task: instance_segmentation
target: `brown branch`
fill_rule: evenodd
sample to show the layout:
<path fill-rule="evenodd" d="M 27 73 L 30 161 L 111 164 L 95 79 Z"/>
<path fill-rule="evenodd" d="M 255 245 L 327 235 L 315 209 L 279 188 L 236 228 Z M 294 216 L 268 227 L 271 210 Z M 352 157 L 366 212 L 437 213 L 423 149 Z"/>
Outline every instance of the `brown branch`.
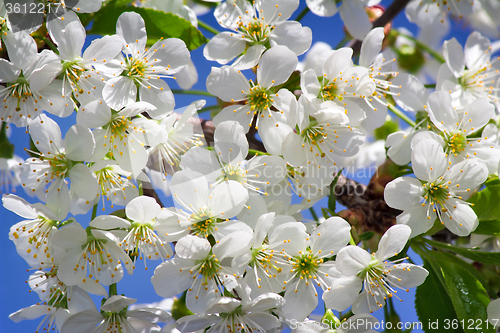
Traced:
<path fill-rule="evenodd" d="M 384 12 L 378 19 L 373 22 L 372 28 L 383 27 L 388 23 L 392 21 L 406 6 L 411 0 L 394 0 L 392 3 Z M 362 41 L 357 40 L 352 44 L 353 54 L 355 55 L 359 54 L 361 46 Z"/>

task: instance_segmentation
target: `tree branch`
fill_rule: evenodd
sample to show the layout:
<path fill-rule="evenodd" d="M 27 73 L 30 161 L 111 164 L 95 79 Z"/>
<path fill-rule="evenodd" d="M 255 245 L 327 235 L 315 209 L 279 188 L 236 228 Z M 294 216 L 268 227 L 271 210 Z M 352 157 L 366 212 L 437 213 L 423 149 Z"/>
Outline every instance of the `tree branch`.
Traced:
<path fill-rule="evenodd" d="M 388 23 L 392 21 L 406 6 L 411 0 L 394 0 L 391 4 L 378 19 L 373 22 L 372 28 L 380 27 L 384 27 Z M 352 47 L 354 56 L 355 55 L 359 54 L 361 46 L 362 41 L 356 40 L 351 47 Z"/>

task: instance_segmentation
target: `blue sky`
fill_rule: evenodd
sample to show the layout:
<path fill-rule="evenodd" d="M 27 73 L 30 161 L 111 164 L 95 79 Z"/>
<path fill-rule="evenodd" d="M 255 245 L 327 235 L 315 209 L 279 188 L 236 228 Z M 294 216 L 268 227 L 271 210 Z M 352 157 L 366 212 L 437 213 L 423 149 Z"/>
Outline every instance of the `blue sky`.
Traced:
<path fill-rule="evenodd" d="M 31 273 L 26 271 L 29 267 L 17 254 L 14 244 L 8 239 L 8 233 L 11 226 L 20 221 L 20 217 L 1 207 L 0 208 L 1 221 L 0 226 L 0 242 L 3 246 L 3 255 L 0 264 L 0 274 L 2 281 L 2 288 L 0 288 L 0 333 L 17 331 L 24 332 L 35 332 L 40 320 L 25 321 L 18 324 L 13 323 L 8 317 L 9 314 L 21 308 L 29 306 L 39 301 L 37 294 L 29 292 L 30 288 L 25 282 Z M 156 302 L 161 299 L 155 292 L 150 282 L 155 266 L 160 263 L 149 261 L 149 270 L 145 270 L 140 262 L 132 276 L 126 274 L 122 281 L 118 285 L 118 293 L 125 293 L 127 297 L 138 298 L 138 303 Z M 322 41 L 334 46 L 343 38 L 342 24 L 339 15 L 329 18 L 320 18 L 309 12 L 300 23 L 309 27 L 313 30 L 313 42 Z M 216 63 L 205 60 L 203 56 L 203 47 L 192 52 L 192 57 L 199 73 L 199 81 L 192 89 L 205 90 L 205 81 L 210 71 L 211 66 L 220 66 Z M 404 300 L 401 304 L 394 304 L 403 322 L 411 322 L 418 321 L 414 308 L 414 289 L 400 297 Z M 24 159 L 28 157 L 23 148 L 30 145 L 24 128 L 17 128 L 13 126 L 10 141 L 15 144 L 16 153 Z M 453 23 L 451 34 L 457 37 L 460 43 L 464 44 L 469 32 L 468 28 L 461 24 Z M 416 26 L 406 20 L 404 13 L 400 13 L 393 23 L 395 27 L 404 27 L 416 34 Z M 176 107 L 182 107 L 197 99 L 201 100 L 202 96 L 176 95 Z M 63 135 L 75 121 L 75 114 L 59 121 Z M 199 18 L 213 27 L 219 28 L 215 20 L 210 13 Z M 90 214 L 77 216 L 77 221 L 85 227 L 90 220 Z M 26 198 L 29 202 L 34 203 L 34 199 L 27 197 L 22 189 L 18 187 L 16 194 Z M 172 203 L 169 198 L 162 197 L 163 203 L 169 207 Z M 301 0 L 301 4 L 294 17 L 305 7 L 305 1 Z M 173 80 L 167 80 L 168 84 L 174 89 L 178 88 Z M 420 263 L 419 258 L 414 254 L 409 254 L 415 262 Z M 207 101 L 207 106 L 214 105 L 215 98 Z M 376 313 L 379 319 L 383 319 L 383 310 Z M 392 1 L 383 0 L 381 5 L 388 6 Z M 367 184 L 370 179 L 358 179 Z M 326 206 L 326 201 L 322 200 L 319 205 Z M 207 37 L 211 37 L 210 33 L 203 31 Z M 100 298 L 95 298 L 97 304 L 100 304 Z M 414 329 L 414 333 L 421 332 Z M 311 217 L 305 214 L 306 219 Z M 322 309 L 321 303 L 318 309 Z"/>

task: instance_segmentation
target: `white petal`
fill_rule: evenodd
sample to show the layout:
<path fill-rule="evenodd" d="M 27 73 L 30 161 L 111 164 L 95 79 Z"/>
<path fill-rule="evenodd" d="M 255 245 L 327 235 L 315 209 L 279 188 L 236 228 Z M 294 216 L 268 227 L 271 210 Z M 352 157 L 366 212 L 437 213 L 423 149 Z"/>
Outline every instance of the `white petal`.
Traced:
<path fill-rule="evenodd" d="M 306 52 L 310 48 L 312 41 L 312 30 L 308 27 L 303 27 L 299 22 L 293 21 L 287 21 L 277 26 L 273 31 L 270 37 L 271 44 L 274 48 L 276 44 L 285 46 L 297 55 L 300 55 Z"/>
<path fill-rule="evenodd" d="M 101 314 L 95 310 L 85 310 L 69 317 L 64 323 L 60 329 L 61 333 L 76 333 L 95 332 L 96 326 L 104 320 Z"/>
<path fill-rule="evenodd" d="M 221 261 L 226 258 L 232 258 L 240 255 L 250 248 L 253 239 L 253 235 L 243 231 L 239 231 L 230 234 L 222 238 L 218 243 L 213 246 L 212 251 L 215 256 Z"/>
<path fill-rule="evenodd" d="M 132 79 L 124 77 L 119 77 L 108 80 L 103 90 L 103 97 L 107 105 L 113 109 L 118 110 L 136 101 L 137 89 Z"/>
<path fill-rule="evenodd" d="M 318 80 L 318 76 L 313 69 L 307 69 L 301 76 L 301 89 L 305 97 L 310 101 L 314 101 L 318 96 L 322 88 L 320 83 Z"/>
<path fill-rule="evenodd" d="M 242 53 L 245 49 L 246 43 L 239 34 L 228 32 L 221 32 L 215 36 L 208 42 L 203 51 L 203 54 L 207 60 L 216 61 L 221 64 L 225 64 L 227 63 Z"/>
<path fill-rule="evenodd" d="M 390 207 L 398 209 L 403 210 L 412 205 L 419 202 L 424 192 L 422 185 L 417 179 L 409 177 L 400 177 L 392 181 L 387 184 L 384 190 L 384 199 Z"/>
<path fill-rule="evenodd" d="M 172 297 L 183 292 L 190 287 L 193 281 L 189 270 L 194 263 L 192 260 L 186 260 L 175 257 L 174 258 L 159 265 L 155 270 L 153 277 L 150 279 L 157 294 L 163 297 Z"/>
<path fill-rule="evenodd" d="M 89 160 L 93 156 L 95 144 L 93 135 L 91 130 L 81 125 L 76 124 L 71 127 L 68 131 L 65 136 L 64 143 L 66 150 L 66 157 L 74 161 L 85 161 Z"/>
<path fill-rule="evenodd" d="M 118 36 L 122 39 L 124 45 L 130 53 L 142 52 L 145 48 L 147 40 L 147 35 L 144 21 L 141 16 L 137 13 L 133 12 L 126 12 L 121 14 L 117 21 L 116 26 L 116 32 Z"/>
<path fill-rule="evenodd" d="M 154 66 L 161 66 L 167 68 L 167 73 L 170 75 L 179 72 L 183 67 L 187 65 L 190 59 L 190 54 L 183 40 L 176 38 L 167 38 L 169 39 L 160 40 L 152 46 L 146 54 L 147 57 L 154 60 Z"/>
<path fill-rule="evenodd" d="M 5 83 L 16 82 L 19 76 L 20 72 L 13 64 L 4 59 L 0 59 L 0 82 Z"/>
<path fill-rule="evenodd" d="M 450 39 L 452 40 L 448 40 L 443 43 L 443 54 L 447 64 L 454 76 L 458 78 L 462 75 L 465 69 L 465 56 L 462 47 L 455 38 Z"/>
<path fill-rule="evenodd" d="M 111 109 L 101 100 L 95 100 L 83 105 L 82 105 L 77 113 L 77 124 L 84 126 L 88 128 L 96 128 L 104 125 L 108 123 L 111 119 Z"/>
<path fill-rule="evenodd" d="M 299 320 L 300 321 L 305 319 L 316 307 L 318 303 L 318 299 L 316 290 L 314 284 L 310 283 L 306 286 L 305 280 L 299 280 L 290 286 L 289 286 L 284 296 L 286 302 L 282 309 L 284 313 L 286 318 Z"/>
<path fill-rule="evenodd" d="M 123 308 L 127 307 L 132 304 L 133 304 L 138 300 L 136 299 L 130 298 L 120 295 L 114 295 L 109 297 L 101 307 L 100 309 L 103 311 L 114 312 L 120 312 Z"/>
<path fill-rule="evenodd" d="M 428 206 L 423 206 L 419 203 L 417 203 L 405 209 L 404 212 L 397 216 L 397 223 L 407 225 L 411 228 L 412 232 L 409 238 L 412 238 L 429 230 L 433 225 L 436 218 L 436 213 L 432 211 L 432 208 L 428 210 Z"/>
<path fill-rule="evenodd" d="M 188 289 L 186 296 L 186 305 L 188 309 L 195 313 L 203 314 L 207 310 L 209 306 L 215 302 L 215 300 L 221 296 L 219 290 L 217 289 L 213 278 L 206 283 L 205 283 L 203 278 L 197 278 L 195 282 L 192 287 Z"/>
<path fill-rule="evenodd" d="M 277 45 L 265 52 L 259 63 L 259 67 L 257 71 L 257 80 L 262 87 L 266 87 L 275 86 L 284 83 L 295 69 L 298 62 L 297 56 L 285 46 Z"/>
<path fill-rule="evenodd" d="M 2 199 L 3 207 L 26 219 L 36 219 L 39 215 L 37 211 L 24 199 L 13 194 L 3 194 Z"/>
<path fill-rule="evenodd" d="M 414 172 L 418 179 L 426 181 L 436 181 L 446 170 L 446 156 L 441 145 L 437 141 L 430 139 L 426 139 L 414 146 L 412 152 L 412 167 Z"/>
<path fill-rule="evenodd" d="M 328 289 L 323 295 L 323 299 L 327 308 L 333 309 L 339 311 L 343 311 L 350 307 L 359 293 L 362 287 L 362 280 L 356 276 L 349 277 L 343 277 L 334 279 L 332 285 Z"/>
<path fill-rule="evenodd" d="M 233 217 L 239 213 L 243 208 L 248 198 L 248 192 L 241 184 L 233 180 L 229 180 L 219 184 L 212 188 L 212 192 L 210 193 L 209 204 L 208 202 L 212 215 L 224 219 Z"/>
<path fill-rule="evenodd" d="M 113 215 L 99 215 L 93 220 L 89 223 L 90 226 L 96 228 L 106 230 L 114 229 L 119 228 L 129 228 L 131 224 L 130 223 L 129 221 Z"/>
<path fill-rule="evenodd" d="M 260 59 L 262 54 L 266 50 L 265 46 L 258 44 L 249 47 L 246 51 L 246 53 L 236 59 L 232 66 L 234 68 L 242 70 L 251 68 L 257 65 Z"/>
<path fill-rule="evenodd" d="M 496 327 L 500 327 L 500 299 L 498 299 L 493 301 L 489 304 L 487 308 L 488 320 L 491 323 Z"/>
<path fill-rule="evenodd" d="M 245 135 L 245 130 L 238 122 L 232 121 L 226 121 L 219 124 L 216 128 L 214 134 L 214 141 L 215 149 L 221 161 L 225 163 L 238 162 L 243 161 L 246 157 L 248 153 L 248 142 Z"/>
<path fill-rule="evenodd" d="M 370 30 L 373 27 L 366 12 L 363 3 L 359 1 L 343 1 L 339 8 L 339 13 L 348 31 L 351 35 L 357 39 L 362 40 Z"/>
<path fill-rule="evenodd" d="M 34 143 L 41 153 L 47 155 L 51 155 L 47 153 L 55 154 L 58 150 L 62 148 L 62 138 L 60 129 L 57 123 L 53 120 L 46 116 L 47 115 L 42 114 L 32 122 L 29 127 L 29 131 L 31 136 Z"/>
<path fill-rule="evenodd" d="M 436 91 L 428 96 L 428 109 L 429 117 L 436 127 L 442 131 L 446 130 L 448 131 L 453 130 L 456 126 L 457 120 L 457 112 L 453 109 L 451 95 L 446 91 Z"/>
<path fill-rule="evenodd" d="M 477 228 L 479 222 L 476 214 L 469 205 L 461 200 L 453 198 L 451 198 L 446 201 L 446 205 L 449 214 L 442 214 L 442 221 L 447 228 L 453 233 L 461 237 L 467 236 L 473 231 Z"/>
<path fill-rule="evenodd" d="M 328 17 L 332 16 L 336 14 L 338 10 L 337 9 L 336 3 L 331 1 L 317 0 L 306 0 L 306 3 L 308 7 L 311 11 L 313 13 L 316 15 L 324 17 Z"/>
<path fill-rule="evenodd" d="M 189 315 L 181 318 L 177 320 L 176 325 L 177 329 L 181 332 L 194 332 L 202 330 L 202 331 L 206 328 L 211 326 L 219 320 L 214 318 L 196 315 Z"/>
<path fill-rule="evenodd" d="M 391 285 L 396 286 L 403 289 L 408 288 L 413 288 L 418 286 L 422 284 L 425 280 L 429 273 L 425 268 L 416 265 L 408 264 L 398 264 L 396 268 L 391 268 L 390 274 L 387 279 Z"/>
<path fill-rule="evenodd" d="M 127 217 L 135 222 L 144 223 L 150 222 L 156 218 L 160 213 L 162 209 L 153 197 L 141 196 L 134 199 L 128 203 L 125 210 Z"/>
<path fill-rule="evenodd" d="M 90 201 L 95 199 L 98 193 L 98 184 L 97 180 L 94 175 L 91 171 L 89 167 L 84 164 L 77 164 L 70 169 L 69 173 L 69 177 L 71 181 L 71 187 L 80 198 L 85 199 Z"/>
<path fill-rule="evenodd" d="M 307 157 L 305 153 L 301 148 L 303 141 L 301 137 L 295 133 L 290 133 L 286 138 L 283 144 L 283 156 L 286 161 L 293 166 L 298 167 L 303 165 L 307 161 Z"/>
<path fill-rule="evenodd" d="M 30 320 L 35 319 L 39 317 L 44 316 L 55 313 L 56 308 L 50 306 L 44 305 L 32 305 L 32 306 L 19 310 L 9 315 L 9 318 L 16 323 L 18 323 L 24 320 Z"/>
<path fill-rule="evenodd" d="M 410 227 L 403 225 L 394 225 L 387 230 L 382 237 L 379 242 L 378 249 L 375 256 L 379 261 L 383 261 L 393 256 L 395 256 L 401 252 L 406 244 L 411 233 Z"/>
<path fill-rule="evenodd" d="M 234 68 L 225 66 L 225 67 L 218 68 L 212 67 L 211 73 L 209 75 L 206 82 L 207 90 L 213 95 L 218 97 L 224 101 L 230 102 L 232 100 L 238 101 L 244 99 L 249 92 L 250 86 L 244 75 Z"/>
<path fill-rule="evenodd" d="M 384 28 L 380 27 L 379 28 L 375 28 L 370 31 L 365 37 L 361 46 L 359 62 L 359 66 L 369 67 L 375 60 L 375 59 L 380 52 L 382 48 L 382 43 L 385 36 L 384 32 Z"/>
<path fill-rule="evenodd" d="M 179 240 L 176 244 L 175 249 L 178 256 L 184 259 L 188 259 L 199 260 L 205 259 L 209 253 L 211 249 L 210 243 L 206 239 L 191 235 L 187 235 Z"/>
<path fill-rule="evenodd" d="M 449 187 L 453 191 L 458 193 L 471 191 L 481 185 L 487 179 L 488 175 L 488 171 L 486 166 L 482 163 L 475 160 L 465 160 L 456 164 L 451 167 L 446 175 L 445 180 L 450 182 Z"/>
<path fill-rule="evenodd" d="M 118 148 L 114 150 L 114 155 L 115 159 L 120 167 L 127 171 L 131 172 L 133 178 L 137 178 L 141 174 L 142 170 L 146 165 L 148 157 L 147 153 L 145 149 L 137 139 L 135 139 L 131 136 L 129 136 L 129 139 L 126 145 L 122 144 L 126 142 L 116 142 Z"/>
<path fill-rule="evenodd" d="M 67 25 L 64 30 L 60 32 L 60 38 L 57 42 L 59 45 L 59 54 L 62 59 L 68 61 L 72 61 L 77 59 L 81 54 L 82 49 L 85 41 L 86 36 L 85 29 L 79 21 L 75 21 Z"/>
<path fill-rule="evenodd" d="M 121 40 L 116 34 L 111 36 L 104 36 L 99 39 L 93 40 L 91 44 L 88 46 L 83 55 L 83 61 L 87 63 L 92 62 L 101 63 L 108 62 L 114 59 L 121 51 L 123 45 Z"/>
<path fill-rule="evenodd" d="M 341 49 L 334 51 L 326 60 L 323 66 L 323 73 L 326 74 L 329 79 L 332 79 L 337 77 L 341 74 L 339 73 L 343 73 L 351 66 L 352 62 L 351 58 L 353 52 L 351 48 L 341 48 Z"/>
<path fill-rule="evenodd" d="M 462 126 L 460 127 L 463 131 L 464 135 L 468 135 L 480 129 L 486 125 L 491 118 L 493 118 L 494 114 L 495 107 L 485 98 L 480 98 L 465 107 L 465 109 L 462 120 Z"/>
<path fill-rule="evenodd" d="M 401 93 L 392 96 L 398 105 L 404 110 L 410 112 L 414 112 L 421 111 L 425 110 L 425 104 L 427 100 L 428 95 L 427 90 L 421 81 L 413 75 L 405 73 L 399 73 L 392 81 L 393 84 L 401 87 Z"/>
<path fill-rule="evenodd" d="M 338 252 L 336 259 L 336 268 L 343 274 L 347 276 L 352 276 L 357 274 L 368 266 L 371 260 L 371 255 L 367 251 L 356 246 L 348 245 L 350 246 L 345 247 Z"/>
<path fill-rule="evenodd" d="M 316 228 L 311 235 L 311 242 L 310 246 L 313 253 L 317 255 L 321 251 L 320 257 L 329 257 L 336 254 L 341 249 L 346 246 L 350 239 L 350 231 L 351 227 L 349 223 L 340 217 L 330 217 Z"/>
<path fill-rule="evenodd" d="M 31 64 L 35 62 L 37 55 L 37 48 L 36 44 L 34 40 L 30 35 L 25 32 L 11 33 L 13 32 L 7 32 L 2 38 L 2 39 L 6 46 L 10 61 L 18 68 L 21 69 L 27 69 Z"/>
<path fill-rule="evenodd" d="M 478 70 L 480 66 L 485 66 L 487 61 L 489 61 L 491 54 L 490 49 L 491 43 L 489 39 L 481 35 L 479 32 L 475 31 L 469 35 L 465 47 L 465 63 L 469 70 Z"/>
<path fill-rule="evenodd" d="M 174 110 L 175 104 L 174 96 L 169 86 L 165 81 L 161 80 L 153 80 L 154 87 L 150 86 L 152 88 L 149 89 L 142 86 L 139 88 L 139 92 L 140 100 L 150 103 L 156 107 L 155 109 L 150 109 L 146 112 L 154 119 L 161 119 L 168 113 Z M 150 84 L 147 82 L 143 82 L 147 85 Z"/>
<path fill-rule="evenodd" d="M 208 184 L 206 179 L 202 174 L 189 170 L 184 170 L 175 173 L 171 180 L 170 187 L 171 192 L 175 201 L 181 204 L 185 208 L 189 208 L 192 204 L 192 209 L 196 211 L 203 208 L 207 205 L 209 195 L 208 188 Z"/>

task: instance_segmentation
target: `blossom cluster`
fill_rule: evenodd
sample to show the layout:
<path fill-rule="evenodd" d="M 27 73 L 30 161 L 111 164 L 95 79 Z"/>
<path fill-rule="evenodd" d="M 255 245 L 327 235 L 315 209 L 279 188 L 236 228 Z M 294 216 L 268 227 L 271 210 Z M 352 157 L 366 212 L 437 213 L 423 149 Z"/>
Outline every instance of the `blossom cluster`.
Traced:
<path fill-rule="evenodd" d="M 406 259 L 409 240 L 427 234 L 431 228 L 447 229 L 453 235 L 466 238 L 479 226 L 479 218 L 467 199 L 499 171 L 500 155 L 500 63 L 490 40 L 477 31 L 471 33 L 464 47 L 454 38 L 442 42 L 442 51 L 431 51 L 425 67 L 442 58 L 435 73 L 435 85 L 429 89 L 428 76 L 409 71 L 399 51 L 423 43 L 388 26 L 373 28 L 371 23 L 384 12 L 379 0 L 306 0 L 309 11 L 318 16 L 333 16 L 338 11 L 350 38 L 361 42 L 358 52 L 353 44 L 333 49 L 327 44 L 312 44 L 312 30 L 291 18 L 299 6 L 299 0 L 207 1 L 206 6 L 180 1 L 136 1 L 116 19 L 116 33 L 99 37 L 84 48 L 88 36 L 80 14 L 97 12 L 113 1 L 76 1 L 72 5 L 46 0 L 44 6 L 62 5 L 65 11 L 58 17 L 40 16 L 39 24 L 19 31 L 24 19 L 9 12 L 9 1 L 0 4 L 1 47 L 6 51 L 0 62 L 0 141 L 11 125 L 25 129 L 32 142 L 26 159 L 1 151 L 0 174 L 3 207 L 21 217 L 10 229 L 9 238 L 32 271 L 27 283 L 42 301 L 10 315 L 15 322 L 42 317 L 39 328 L 64 332 L 278 332 L 290 326 L 296 332 L 321 331 L 290 323 L 310 323 L 321 296 L 326 308 L 341 312 L 350 308 L 354 315 L 347 320 L 377 321 L 371 314 L 398 297 L 398 290 L 407 291 L 424 283 L 430 272 Z M 324 218 L 307 221 L 302 214 L 326 196 L 334 200 L 333 190 L 344 168 L 386 161 L 407 172 L 394 174 L 382 190 L 384 203 L 397 212 L 393 225 L 385 227 L 370 243 L 362 239 L 352 218 L 324 208 Z M 140 9 L 170 12 L 198 27 L 197 16 L 213 5 L 215 18 L 226 31 L 217 34 L 204 46 L 203 56 L 215 64 L 206 80 L 206 91 L 218 100 L 219 112 L 213 115 L 210 141 L 196 117 L 207 103 L 201 99 L 177 110 L 170 83 L 176 81 L 183 90 L 189 90 L 199 77 L 184 39 L 167 38 L 151 41 Z M 411 1 L 405 10 L 408 19 L 425 29 L 449 24 L 447 15 L 471 19 L 495 5 L 494 1 Z M 173 315 L 172 304 L 134 305 L 135 300 L 116 291 L 125 274 L 132 275 L 138 265 L 155 269 L 150 280 L 158 296 L 169 299 L 182 294 L 188 311 L 182 316 Z M 165 206 L 148 189 L 166 186 L 173 205 Z M 395 124 L 390 115 L 400 116 L 411 126 L 394 129 L 381 138 L 374 134 Z M 56 120 L 76 113 L 76 121 L 63 136 Z M 498 301 L 489 306 L 490 319 L 500 317 Z M 499 16 L 490 16 L 489 33 L 500 26 Z M 28 199 L 7 192 L 18 186 L 24 190 Z M 104 298 L 98 309 L 89 295 Z M 89 224 L 81 217 L 92 210 Z M 45 29 L 40 47 L 39 29 Z"/>

